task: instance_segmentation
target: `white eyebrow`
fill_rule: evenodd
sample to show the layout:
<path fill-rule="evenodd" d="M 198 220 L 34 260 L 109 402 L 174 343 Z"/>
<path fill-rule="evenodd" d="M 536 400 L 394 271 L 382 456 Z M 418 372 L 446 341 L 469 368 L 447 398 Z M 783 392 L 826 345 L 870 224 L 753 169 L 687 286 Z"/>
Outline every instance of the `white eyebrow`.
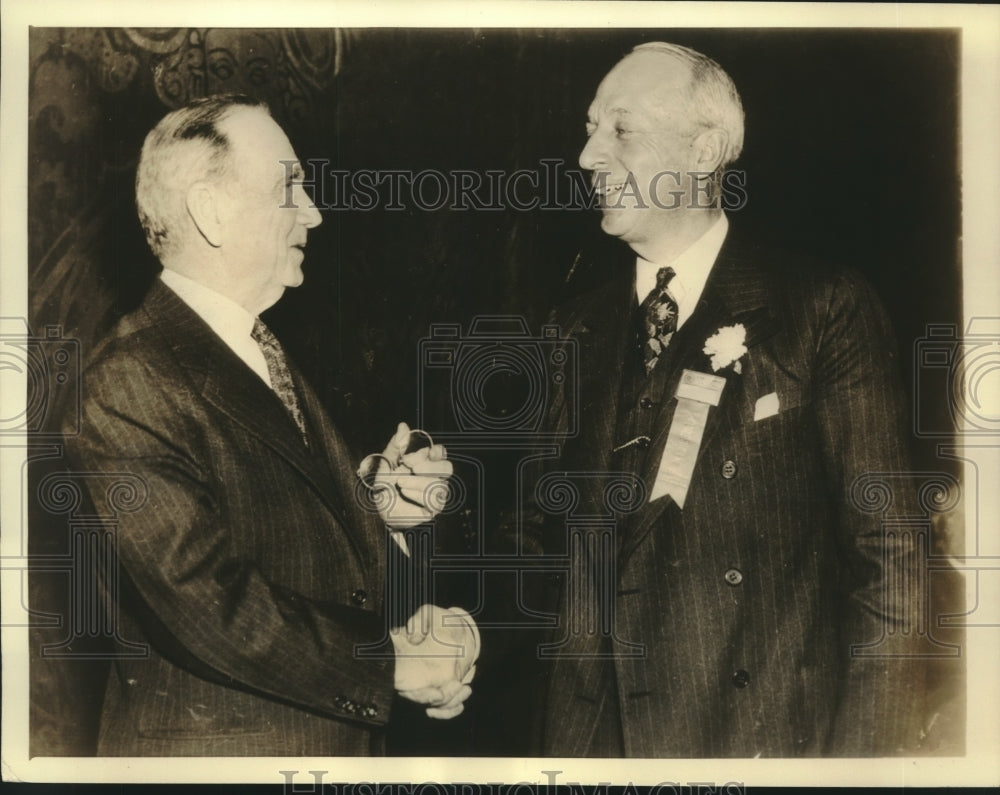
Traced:
<path fill-rule="evenodd" d="M 621 107 L 615 107 L 607 109 L 607 115 L 631 115 L 632 111 L 627 108 Z M 588 123 L 596 123 L 596 118 L 597 114 L 592 107 L 588 109 L 587 118 Z"/>

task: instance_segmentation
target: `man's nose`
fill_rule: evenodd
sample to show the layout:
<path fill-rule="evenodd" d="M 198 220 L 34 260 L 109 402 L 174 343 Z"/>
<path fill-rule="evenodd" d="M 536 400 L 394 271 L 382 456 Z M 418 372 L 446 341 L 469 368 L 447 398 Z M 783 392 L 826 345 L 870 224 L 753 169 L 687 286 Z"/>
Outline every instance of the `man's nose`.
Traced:
<path fill-rule="evenodd" d="M 607 164 L 607 159 L 603 142 L 603 136 L 598 132 L 594 132 L 588 139 L 586 144 L 580 153 L 578 161 L 582 169 L 587 170 L 596 170 Z"/>
<path fill-rule="evenodd" d="M 296 189 L 299 195 L 294 199 L 298 209 L 298 222 L 307 228 L 313 228 L 319 225 L 322 221 L 322 217 L 317 209 L 314 205 L 313 200 L 301 185 L 297 185 Z"/>

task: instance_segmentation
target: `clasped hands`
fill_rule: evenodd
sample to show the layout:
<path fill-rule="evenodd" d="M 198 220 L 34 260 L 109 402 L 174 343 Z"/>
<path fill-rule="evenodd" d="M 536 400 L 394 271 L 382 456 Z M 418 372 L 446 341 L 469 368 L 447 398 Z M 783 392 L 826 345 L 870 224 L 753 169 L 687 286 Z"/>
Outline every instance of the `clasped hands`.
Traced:
<path fill-rule="evenodd" d="M 393 629 L 390 633 L 395 652 L 395 688 L 403 697 L 427 707 L 426 713 L 430 718 L 449 719 L 463 712 L 465 700 L 472 694 L 470 684 L 475 674 L 475 665 L 480 649 L 480 638 L 477 626 L 468 612 L 458 606 L 446 609 L 430 604 L 423 604 L 408 620 L 406 626 Z"/>

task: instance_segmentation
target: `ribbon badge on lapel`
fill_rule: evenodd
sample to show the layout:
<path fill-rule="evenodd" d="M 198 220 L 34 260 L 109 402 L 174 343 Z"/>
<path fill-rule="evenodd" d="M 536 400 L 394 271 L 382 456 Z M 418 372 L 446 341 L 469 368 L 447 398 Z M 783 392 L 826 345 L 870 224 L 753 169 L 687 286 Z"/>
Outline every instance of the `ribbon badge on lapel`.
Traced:
<path fill-rule="evenodd" d="M 666 444 L 650 497 L 650 502 L 669 493 L 679 507 L 683 508 L 707 421 L 709 408 L 718 405 L 726 382 L 725 378 L 685 369 L 680 380 L 675 395 L 677 402 Z"/>
<path fill-rule="evenodd" d="M 709 409 L 719 404 L 726 382 L 725 377 L 684 369 L 675 394 L 677 402 L 660 465 L 649 497 L 650 502 L 669 493 L 679 507 L 683 509 L 707 422 Z M 738 375 L 742 370 L 740 359 L 747 351 L 745 327 L 741 324 L 721 328 L 707 340 L 702 352 L 711 357 L 710 363 L 714 372 L 731 365 Z"/>

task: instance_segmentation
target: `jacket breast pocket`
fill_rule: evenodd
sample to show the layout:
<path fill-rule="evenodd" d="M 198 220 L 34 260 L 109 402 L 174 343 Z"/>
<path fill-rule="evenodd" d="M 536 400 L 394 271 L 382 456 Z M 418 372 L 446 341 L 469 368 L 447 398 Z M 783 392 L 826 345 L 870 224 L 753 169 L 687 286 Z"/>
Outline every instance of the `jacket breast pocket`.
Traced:
<path fill-rule="evenodd" d="M 808 389 L 779 371 L 758 379 L 755 384 L 748 384 L 741 421 L 744 437 L 752 449 L 762 446 L 765 450 L 774 449 L 774 445 L 783 439 L 792 444 L 808 435 L 808 426 L 810 421 L 812 397 Z"/>
<path fill-rule="evenodd" d="M 744 399 L 742 409 L 745 413 L 744 422 L 751 427 L 765 427 L 769 424 L 779 423 L 796 415 L 811 402 L 812 398 L 810 386 L 805 379 L 795 377 L 769 360 L 755 361 L 746 374 L 744 385 Z"/>

